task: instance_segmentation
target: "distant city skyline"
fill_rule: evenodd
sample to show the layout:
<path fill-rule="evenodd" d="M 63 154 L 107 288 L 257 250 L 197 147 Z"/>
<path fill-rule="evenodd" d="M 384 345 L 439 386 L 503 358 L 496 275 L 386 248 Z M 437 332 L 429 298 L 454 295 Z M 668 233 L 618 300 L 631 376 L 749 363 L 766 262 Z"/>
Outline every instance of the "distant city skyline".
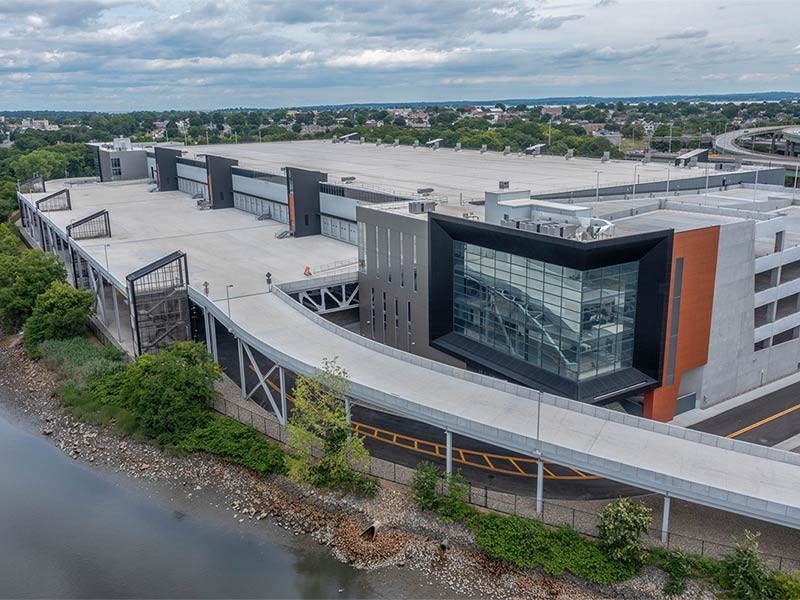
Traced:
<path fill-rule="evenodd" d="M 800 90 L 800 49 L 795 28 L 800 19 L 800 4 L 795 0 L 664 1 L 656 0 L 519 0 L 374 2 L 361 0 L 312 0 L 294 3 L 221 0 L 217 2 L 150 0 L 42 0 L 37 3 L 9 0 L 0 4 L 0 110 L 65 110 L 206 109 L 237 106 L 262 107 L 358 103 L 449 101 L 491 98 L 537 98 L 555 96 L 638 96 L 758 92 L 766 90 Z"/>

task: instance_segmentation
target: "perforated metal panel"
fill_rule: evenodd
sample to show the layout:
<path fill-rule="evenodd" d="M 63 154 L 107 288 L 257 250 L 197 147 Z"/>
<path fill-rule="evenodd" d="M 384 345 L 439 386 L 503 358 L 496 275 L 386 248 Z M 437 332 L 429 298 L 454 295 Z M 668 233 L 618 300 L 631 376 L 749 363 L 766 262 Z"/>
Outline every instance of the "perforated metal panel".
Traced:
<path fill-rule="evenodd" d="M 137 354 L 154 353 L 176 341 L 186 341 L 191 339 L 188 293 L 188 269 L 186 255 L 182 252 L 176 252 L 127 276 L 127 281 L 131 310 L 131 317 Z"/>

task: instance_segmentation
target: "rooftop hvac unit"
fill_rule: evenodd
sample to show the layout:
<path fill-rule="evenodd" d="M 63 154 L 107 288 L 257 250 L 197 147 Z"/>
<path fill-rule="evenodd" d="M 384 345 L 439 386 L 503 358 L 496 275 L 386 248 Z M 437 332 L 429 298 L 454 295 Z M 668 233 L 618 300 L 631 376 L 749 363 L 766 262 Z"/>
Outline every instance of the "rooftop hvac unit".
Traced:
<path fill-rule="evenodd" d="M 610 152 L 606 151 L 607 152 L 604 152 L 601 158 L 601 162 L 605 163 L 606 162 L 610 160 Z"/>
<path fill-rule="evenodd" d="M 534 233 L 538 232 L 538 225 L 536 221 L 532 220 L 520 221 L 519 224 L 518 229 L 525 231 Z"/>
<path fill-rule="evenodd" d="M 499 189 L 509 189 L 510 183 L 508 180 L 503 180 L 499 181 Z"/>
<path fill-rule="evenodd" d="M 506 155 L 510 154 L 511 150 L 511 147 L 507 145 L 504 149 L 503 154 Z"/>
<path fill-rule="evenodd" d="M 422 214 L 431 212 L 435 212 L 435 208 L 436 204 L 434 201 L 413 201 L 409 202 L 408 209 L 410 214 Z"/>
<path fill-rule="evenodd" d="M 506 227 L 514 229 L 516 229 L 520 228 L 520 222 L 516 220 L 512 219 L 501 219 L 500 221 L 500 225 Z"/>
<path fill-rule="evenodd" d="M 568 160 L 569 160 L 574 157 L 574 149 L 568 149 L 565 155 L 565 159 Z"/>
<path fill-rule="evenodd" d="M 377 138 L 376 142 L 376 146 L 381 146 L 382 142 L 382 138 Z"/>
<path fill-rule="evenodd" d="M 400 145 L 400 140 L 397 138 L 395 138 L 393 144 L 394 147 L 396 147 Z"/>
<path fill-rule="evenodd" d="M 416 140 L 415 140 L 413 144 L 413 148 L 415 148 L 419 147 L 420 143 L 418 139 Z"/>
<path fill-rule="evenodd" d="M 455 146 L 455 151 L 457 152 L 461 151 L 462 147 L 462 146 L 461 142 L 457 142 Z"/>
<path fill-rule="evenodd" d="M 487 146 L 486 144 L 482 144 L 480 150 L 481 155 L 487 151 Z"/>
<path fill-rule="evenodd" d="M 576 224 L 570 224 L 566 223 L 561 226 L 561 237 L 567 239 L 572 239 L 576 237 L 577 233 L 577 228 L 578 228 Z"/>

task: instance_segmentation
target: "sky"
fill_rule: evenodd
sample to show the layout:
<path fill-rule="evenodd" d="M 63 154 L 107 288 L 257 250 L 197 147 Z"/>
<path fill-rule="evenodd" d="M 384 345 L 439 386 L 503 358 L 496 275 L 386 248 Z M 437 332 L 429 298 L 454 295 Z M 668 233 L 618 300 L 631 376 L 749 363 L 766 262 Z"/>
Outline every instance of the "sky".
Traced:
<path fill-rule="evenodd" d="M 0 0 L 0 110 L 96 110 L 105 111 L 293 106 L 366 102 L 440 101 L 587 95 L 614 96 L 751 92 L 772 90 L 800 91 L 800 0 L 326 0 Z"/>

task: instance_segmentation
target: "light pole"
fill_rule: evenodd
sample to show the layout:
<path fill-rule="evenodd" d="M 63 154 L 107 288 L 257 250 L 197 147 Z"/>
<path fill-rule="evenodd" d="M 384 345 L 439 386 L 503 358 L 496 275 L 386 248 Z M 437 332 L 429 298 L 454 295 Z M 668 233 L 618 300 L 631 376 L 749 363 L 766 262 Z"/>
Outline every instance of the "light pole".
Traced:
<path fill-rule="evenodd" d="M 231 316 L 231 312 L 230 297 L 229 292 L 230 288 L 234 287 L 233 284 L 230 284 L 226 285 L 226 290 L 227 310 L 229 318 Z"/>
<path fill-rule="evenodd" d="M 756 166 L 756 170 L 755 177 L 754 185 L 753 202 L 755 203 L 757 200 L 757 194 L 758 188 L 757 190 L 759 172 L 759 168 L 760 167 Z"/>
<path fill-rule="evenodd" d="M 595 171 L 596 175 L 596 194 L 595 201 L 599 203 L 599 191 L 600 171 Z"/>
<path fill-rule="evenodd" d="M 636 187 L 637 181 L 637 172 L 639 164 L 637 162 L 634 167 L 634 173 L 633 184 L 632 195 L 635 200 Z"/>
<path fill-rule="evenodd" d="M 666 190 L 665 195 L 668 195 L 669 193 L 670 181 L 670 174 L 671 172 L 669 166 L 667 169 L 667 173 Z"/>
<path fill-rule="evenodd" d="M 709 184 L 709 182 L 708 163 L 706 163 L 705 170 L 705 191 L 706 195 L 708 194 Z"/>

